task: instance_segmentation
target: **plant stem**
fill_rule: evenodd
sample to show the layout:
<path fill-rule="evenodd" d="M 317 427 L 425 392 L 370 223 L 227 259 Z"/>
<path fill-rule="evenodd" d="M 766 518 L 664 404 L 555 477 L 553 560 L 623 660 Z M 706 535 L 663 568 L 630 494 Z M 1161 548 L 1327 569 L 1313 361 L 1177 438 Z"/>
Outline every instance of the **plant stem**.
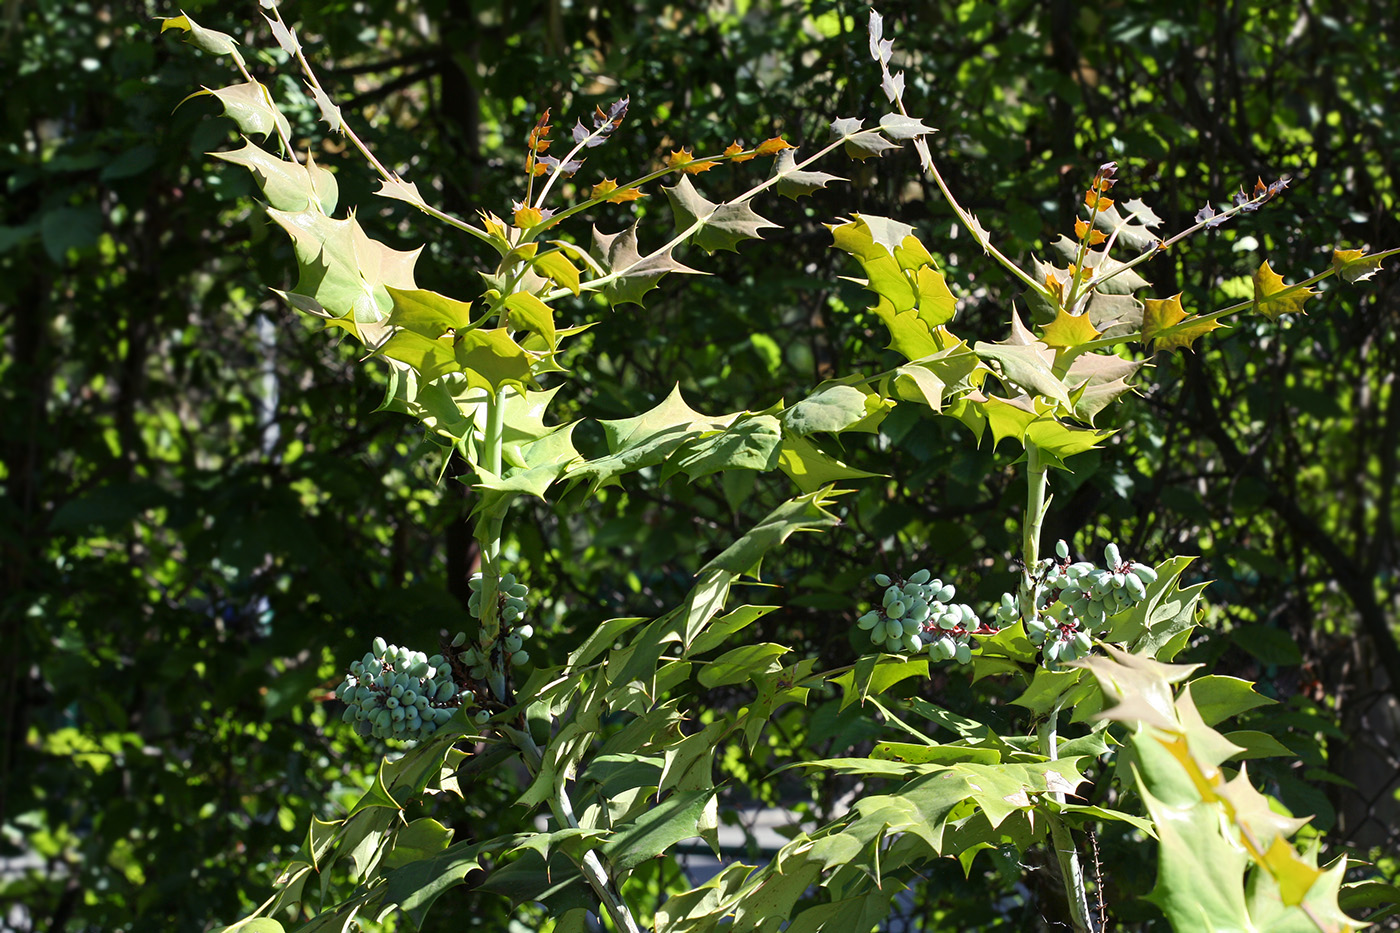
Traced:
<path fill-rule="evenodd" d="M 1076 931 L 1095 931 L 1090 911 L 1083 871 L 1076 845 L 1071 832 L 1057 814 L 1043 813 L 1049 825 L 1052 840 L 1070 910 L 1072 923 Z M 1060 709 L 1058 704 L 1038 731 L 1042 754 L 1053 761 L 1057 756 L 1057 722 Z M 1064 793 L 1054 791 L 1051 796 L 1060 803 L 1064 803 Z"/>
<path fill-rule="evenodd" d="M 1019 595 L 1022 618 L 1026 620 L 1034 619 L 1038 614 L 1039 585 L 1037 571 L 1041 530 L 1049 504 L 1047 467 L 1040 449 L 1028 440 L 1026 445 L 1027 455 L 1027 500 L 1023 528 L 1022 556 L 1023 568 Z M 1092 930 L 1083 870 L 1071 832 L 1056 814 L 1042 811 L 1049 825 L 1074 928 L 1081 933 Z M 1041 754 L 1052 760 L 1057 757 L 1057 719 L 1060 711 L 1057 706 L 1038 733 Z M 1051 795 L 1057 802 L 1064 803 L 1064 793 L 1055 792 Z M 1053 630 L 1048 637 L 1057 637 Z"/>
<path fill-rule="evenodd" d="M 623 933 L 643 933 L 619 892 L 615 888 L 601 860 L 595 851 L 589 850 L 582 856 L 580 868 L 587 882 L 599 898 L 605 910 Z M 580 828 L 569 797 L 562 781 L 556 781 L 550 800 L 551 809 L 559 825 L 574 829 Z M 515 739 L 530 770 L 537 775 L 543 764 L 543 753 L 526 730 L 506 729 L 508 733 Z"/>
<path fill-rule="evenodd" d="M 479 544 L 482 563 L 479 646 L 491 652 L 489 685 L 498 699 L 505 702 L 505 671 L 509 663 L 504 653 L 496 648 L 500 637 L 499 598 L 501 537 L 507 502 L 489 502 L 496 493 L 483 492 L 489 503 L 480 511 L 474 534 Z M 498 477 L 501 471 L 504 423 L 505 389 L 488 395 L 486 406 L 487 421 L 480 457 L 481 468 Z"/>
<path fill-rule="evenodd" d="M 1024 620 L 1034 619 L 1038 615 L 1036 567 L 1039 560 L 1039 542 L 1043 521 L 1048 505 L 1046 494 L 1048 484 L 1047 469 L 1040 449 L 1027 439 L 1026 443 L 1027 459 L 1027 504 L 1023 522 L 1022 563 L 1022 578 L 1019 591 L 1021 615 Z"/>

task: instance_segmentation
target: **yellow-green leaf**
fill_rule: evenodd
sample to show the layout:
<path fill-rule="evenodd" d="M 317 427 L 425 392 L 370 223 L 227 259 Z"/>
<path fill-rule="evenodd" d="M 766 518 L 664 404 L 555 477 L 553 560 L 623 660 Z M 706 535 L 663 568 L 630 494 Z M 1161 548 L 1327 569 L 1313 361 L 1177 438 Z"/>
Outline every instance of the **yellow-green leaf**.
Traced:
<path fill-rule="evenodd" d="M 217 55 L 230 55 L 241 64 L 245 61 L 236 48 L 237 42 L 233 37 L 225 33 L 202 27 L 187 15 L 182 13 L 179 17 L 162 18 L 161 33 L 173 28 L 190 33 L 187 41 L 204 51 Z"/>
<path fill-rule="evenodd" d="M 549 251 L 535 257 L 533 264 L 536 270 L 559 286 L 566 288 L 576 296 L 580 294 L 580 270 L 561 251 Z"/>
<path fill-rule="evenodd" d="M 1269 264 L 1266 260 L 1253 275 L 1255 290 L 1255 310 L 1274 320 L 1284 313 L 1305 313 L 1303 306 L 1307 299 L 1318 293 L 1308 286 L 1287 286 L 1281 276 L 1272 270 Z"/>
<path fill-rule="evenodd" d="M 535 295 L 525 292 L 517 292 L 506 297 L 504 306 L 510 310 L 509 322 L 512 327 L 536 332 L 542 336 L 551 350 L 556 349 L 557 341 L 552 309 Z"/>
<path fill-rule="evenodd" d="M 272 155 L 249 140 L 245 140 L 244 148 L 236 150 L 209 153 L 215 157 L 248 168 L 271 207 L 284 211 L 299 212 L 313 207 L 328 215 L 334 214 L 338 195 L 338 187 L 334 177 L 329 171 L 317 165 L 309 154 L 306 164 Z"/>
<path fill-rule="evenodd" d="M 1363 281 L 1372 277 L 1380 268 L 1380 258 L 1366 255 L 1362 250 L 1356 249 L 1346 250 L 1334 249 L 1332 264 L 1337 273 L 1347 282 Z"/>
<path fill-rule="evenodd" d="M 1042 339 L 1045 344 L 1053 348 L 1070 348 L 1089 342 L 1100 336 L 1100 332 L 1093 326 L 1088 314 L 1074 315 L 1062 307 L 1058 311 L 1056 319 L 1042 328 Z"/>
<path fill-rule="evenodd" d="M 1140 338 L 1143 343 L 1153 342 L 1153 351 L 1190 348 L 1195 339 L 1223 326 L 1213 319 L 1189 319 L 1181 303 L 1181 292 L 1169 299 L 1144 299 L 1143 323 Z"/>

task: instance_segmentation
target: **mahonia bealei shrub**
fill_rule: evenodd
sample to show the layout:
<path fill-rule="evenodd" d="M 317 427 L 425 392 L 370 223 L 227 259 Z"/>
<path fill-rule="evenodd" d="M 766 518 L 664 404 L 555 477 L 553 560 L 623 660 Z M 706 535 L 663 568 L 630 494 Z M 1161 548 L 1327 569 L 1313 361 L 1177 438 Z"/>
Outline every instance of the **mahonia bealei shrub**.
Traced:
<path fill-rule="evenodd" d="M 953 603 L 956 592 L 954 585 L 932 578 L 929 570 L 921 569 L 904 580 L 881 573 L 874 576 L 875 582 L 886 589 L 880 606 L 862 615 L 857 622 L 860 629 L 867 631 L 874 645 L 890 653 L 926 653 L 934 662 L 955 658 L 961 663 L 971 662 L 972 636 L 994 634 L 996 629 L 986 626 L 969 605 Z"/>
<path fill-rule="evenodd" d="M 1053 665 L 1086 657 L 1092 652 L 1093 637 L 1107 633 L 1110 618 L 1138 604 L 1146 597 L 1146 586 L 1157 579 L 1157 572 L 1147 565 L 1123 559 L 1118 544 L 1110 543 L 1105 547 L 1103 568 L 1088 561 L 1071 562 L 1068 544 L 1062 540 L 1056 544 L 1056 557 L 1042 559 L 1036 567 L 1038 617 L 1024 621 L 1027 638 L 1040 648 L 1046 664 Z M 1019 606 L 1014 594 L 1003 594 L 994 614 L 998 624 L 1007 625 L 1020 619 Z"/>
<path fill-rule="evenodd" d="M 404 647 L 387 644 L 382 637 L 375 637 L 372 651 L 353 664 L 335 695 L 347 705 L 342 717 L 344 722 L 353 724 L 358 734 L 385 740 L 416 741 L 431 735 L 450 720 L 461 704 L 461 697 L 452 675 L 452 666 L 441 653 L 432 656 Z"/>

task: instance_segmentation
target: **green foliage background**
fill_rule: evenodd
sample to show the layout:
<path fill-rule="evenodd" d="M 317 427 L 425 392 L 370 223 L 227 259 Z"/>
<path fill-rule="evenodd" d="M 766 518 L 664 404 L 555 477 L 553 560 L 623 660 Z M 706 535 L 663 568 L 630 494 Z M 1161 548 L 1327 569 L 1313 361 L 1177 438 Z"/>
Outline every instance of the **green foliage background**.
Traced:
<path fill-rule="evenodd" d="M 376 634 L 423 647 L 462 625 L 471 551 L 465 486 L 434 481 L 440 462 L 404 418 L 378 413 L 379 375 L 279 305 L 261 284 L 289 279 L 289 247 L 253 203 L 251 181 L 201 153 L 229 147 L 232 127 L 200 99 L 170 112 L 192 87 L 225 83 L 222 65 L 158 37 L 145 3 L 8 4 L 0 37 L 4 133 L 0 140 L 0 372 L 0 548 L 0 858 L 0 910 L 22 904 L 38 930 L 204 929 L 243 913 L 316 813 L 326 816 L 366 780 L 375 755 L 322 707 L 340 667 Z M 1145 198 L 1172 228 L 1255 177 L 1294 176 L 1285 198 L 1146 267 L 1155 292 L 1201 311 L 1249 294 L 1248 275 L 1264 255 L 1292 281 L 1326 267 L 1332 246 L 1400 245 L 1395 201 L 1399 14 L 1390 3 L 891 3 L 916 114 L 942 130 L 931 143 L 952 186 L 1013 257 L 1045 246 L 1069 225 L 1086 179 L 1103 160 L 1120 162 L 1120 196 Z M 1163 357 L 1113 443 L 1054 480 L 1049 532 L 1088 552 L 1113 536 L 1143 560 L 1199 551 L 1218 626 L 1190 655 L 1260 680 L 1287 704 L 1262 723 L 1300 756 L 1265 773 L 1284 802 L 1356 845 L 1396 847 L 1396 762 L 1376 747 L 1396 739 L 1397 467 L 1400 462 L 1400 279 L 1386 271 L 1365 289 L 1330 286 L 1307 318 L 1239 321 L 1191 355 Z M 713 151 L 733 138 L 819 140 L 831 118 L 869 113 L 879 92 L 864 50 L 864 7 L 827 3 L 369 3 L 292 9 L 331 87 L 385 162 L 439 187 L 444 209 L 507 211 L 522 169 L 522 136 L 545 105 L 563 121 L 629 92 L 632 118 L 579 178 L 628 176 L 682 145 Z M 761 407 L 886 352 L 821 223 L 856 210 L 916 223 L 963 303 L 961 332 L 998 337 L 1020 296 L 964 236 L 905 150 L 845 168 L 853 183 L 772 212 L 787 228 L 707 263 L 717 275 L 669 283 L 642 311 L 577 307 L 577 321 L 599 319 L 560 416 L 621 417 L 651 406 L 675 384 L 705 412 Z M 954 422 L 908 418 L 900 408 L 850 463 L 886 475 L 844 502 L 844 527 L 814 540 L 793 539 L 771 571 L 784 608 L 755 624 L 755 637 L 800 644 L 833 666 L 850 661 L 857 592 L 873 570 L 931 565 L 985 601 L 1006 587 L 1018 488 L 1007 452 L 966 446 Z M 701 561 L 785 494 L 781 488 L 631 483 L 589 518 L 564 521 L 546 506 L 515 529 L 514 546 L 557 658 L 609 616 L 649 614 L 674 602 Z M 409 210 L 370 203 L 370 175 L 317 130 L 309 108 L 296 125 L 374 234 L 404 248 L 419 243 Z M 773 756 L 833 753 L 864 738 L 859 721 L 820 709 L 776 719 Z M 995 923 L 985 892 L 952 869 L 914 907 L 931 928 Z M 422 287 L 470 294 L 473 242 L 435 240 L 418 265 Z M 483 776 L 456 828 L 510 817 L 511 776 Z M 252 28 L 253 5 L 192 3 L 189 14 L 236 35 Z M 926 690 L 948 705 L 996 700 L 997 686 L 936 679 Z M 783 801 L 823 813 L 843 789 L 792 782 Z M 727 760 L 738 801 L 772 765 L 761 756 Z M 457 913 L 445 897 L 432 923 L 500 925 L 501 915 Z M 1141 891 L 1129 848 L 1111 863 L 1124 887 Z M 1120 904 L 1125 920 L 1150 918 L 1151 907 Z M 601 218 L 616 229 L 630 205 Z"/>

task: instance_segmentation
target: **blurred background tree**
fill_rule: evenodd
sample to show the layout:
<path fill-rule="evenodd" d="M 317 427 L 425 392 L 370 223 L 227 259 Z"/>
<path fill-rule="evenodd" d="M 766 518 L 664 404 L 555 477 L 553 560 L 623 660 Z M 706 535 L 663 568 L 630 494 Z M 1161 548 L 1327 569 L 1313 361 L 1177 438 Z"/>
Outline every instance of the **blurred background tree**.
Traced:
<path fill-rule="evenodd" d="M 471 496 L 404 418 L 377 412 L 383 373 L 321 336 L 269 294 L 293 269 L 285 239 L 268 228 L 246 176 L 203 154 L 235 143 L 232 125 L 203 97 L 171 111 L 193 88 L 227 84 L 226 65 L 158 35 L 148 3 L 9 3 L 0 24 L 4 198 L 0 206 L 0 485 L 0 712 L 0 907 L 13 930 L 203 930 L 238 917 L 304 835 L 308 814 L 330 815 L 378 757 L 323 706 L 340 668 L 376 635 L 423 646 L 464 625 Z M 1248 275 L 1265 257 L 1292 282 L 1325 267 L 1332 247 L 1400 245 L 1396 208 L 1400 11 L 1386 2 L 892 2 L 881 9 L 898 40 L 916 114 L 941 129 L 933 150 L 952 186 L 1011 256 L 1043 255 L 1071 222 L 1085 181 L 1102 161 L 1120 162 L 1120 197 L 1143 197 L 1173 228 L 1257 177 L 1293 176 L 1286 197 L 1147 266 L 1155 293 L 1204 311 L 1250 294 Z M 1400 277 L 1388 270 L 1365 290 L 1332 281 L 1304 319 L 1237 323 L 1186 356 L 1161 356 L 1113 443 L 1055 481 L 1050 531 L 1089 553 L 1113 536 L 1143 560 L 1199 552 L 1217 624 L 1190 657 L 1254 679 L 1283 703 L 1258 719 L 1299 756 L 1263 768 L 1270 791 L 1343 844 L 1396 851 L 1400 661 L 1396 638 L 1400 433 Z M 633 176 L 682 145 L 704 152 L 781 133 L 798 145 L 821 141 L 832 118 L 879 115 L 883 101 L 865 49 L 864 6 L 835 3 L 363 1 L 289 7 L 328 84 L 380 155 L 455 212 L 508 211 L 521 177 L 524 135 L 544 106 L 562 123 L 626 92 L 632 118 L 577 180 Z M 996 338 L 1020 303 L 1018 290 L 957 231 L 908 149 L 839 169 L 852 180 L 802 202 L 764 205 L 787 228 L 735 255 L 691 256 L 718 276 L 674 282 L 623 316 L 580 303 L 595 364 L 575 375 L 564 416 L 616 418 L 652 405 L 675 384 L 704 412 L 759 408 L 882 356 L 881 340 L 822 224 L 858 210 L 915 223 L 943 265 L 971 330 Z M 1018 491 L 1006 452 L 960 444 L 961 426 L 897 410 L 867 446 L 843 452 L 853 465 L 887 475 L 860 483 L 838 534 L 791 542 L 773 571 L 783 605 L 755 636 L 792 641 L 837 666 L 858 651 L 850 631 L 865 578 L 875 570 L 928 564 L 983 601 L 1004 588 Z M 542 507 L 515 531 L 519 570 L 537 593 L 555 658 L 603 618 L 660 610 L 681 592 L 698 556 L 785 494 L 777 476 L 752 485 L 631 483 L 582 520 Z M 337 172 L 342 199 L 376 235 L 412 247 L 426 236 L 417 216 L 371 197 L 371 176 L 303 107 L 292 137 Z M 910 903 L 911 919 L 972 930 L 1009 916 L 953 866 Z M 834 751 L 867 738 L 859 722 L 832 710 L 777 719 L 772 755 Z M 435 231 L 419 267 L 419 284 L 467 299 L 479 292 L 474 242 Z M 258 48 L 273 48 L 252 4 L 192 3 L 185 12 Z M 480 775 L 456 824 L 509 819 L 510 777 Z M 1112 838 L 1110 892 L 1146 889 L 1147 866 L 1130 840 Z M 926 688 L 949 704 L 997 702 L 1000 686 L 942 675 Z M 444 898 L 431 922 L 503 929 L 505 913 Z M 300 100 L 294 76 L 263 54 L 257 64 L 279 101 Z M 783 805 L 830 808 L 839 789 L 792 786 Z M 656 193 L 595 218 L 608 231 L 663 200 Z M 736 804 L 765 761 L 730 760 Z M 712 198 L 745 176 L 729 169 L 696 180 Z M 1113 905 L 1126 923 L 1153 916 L 1125 896 Z M 988 882 L 1012 892 L 1019 870 Z"/>

